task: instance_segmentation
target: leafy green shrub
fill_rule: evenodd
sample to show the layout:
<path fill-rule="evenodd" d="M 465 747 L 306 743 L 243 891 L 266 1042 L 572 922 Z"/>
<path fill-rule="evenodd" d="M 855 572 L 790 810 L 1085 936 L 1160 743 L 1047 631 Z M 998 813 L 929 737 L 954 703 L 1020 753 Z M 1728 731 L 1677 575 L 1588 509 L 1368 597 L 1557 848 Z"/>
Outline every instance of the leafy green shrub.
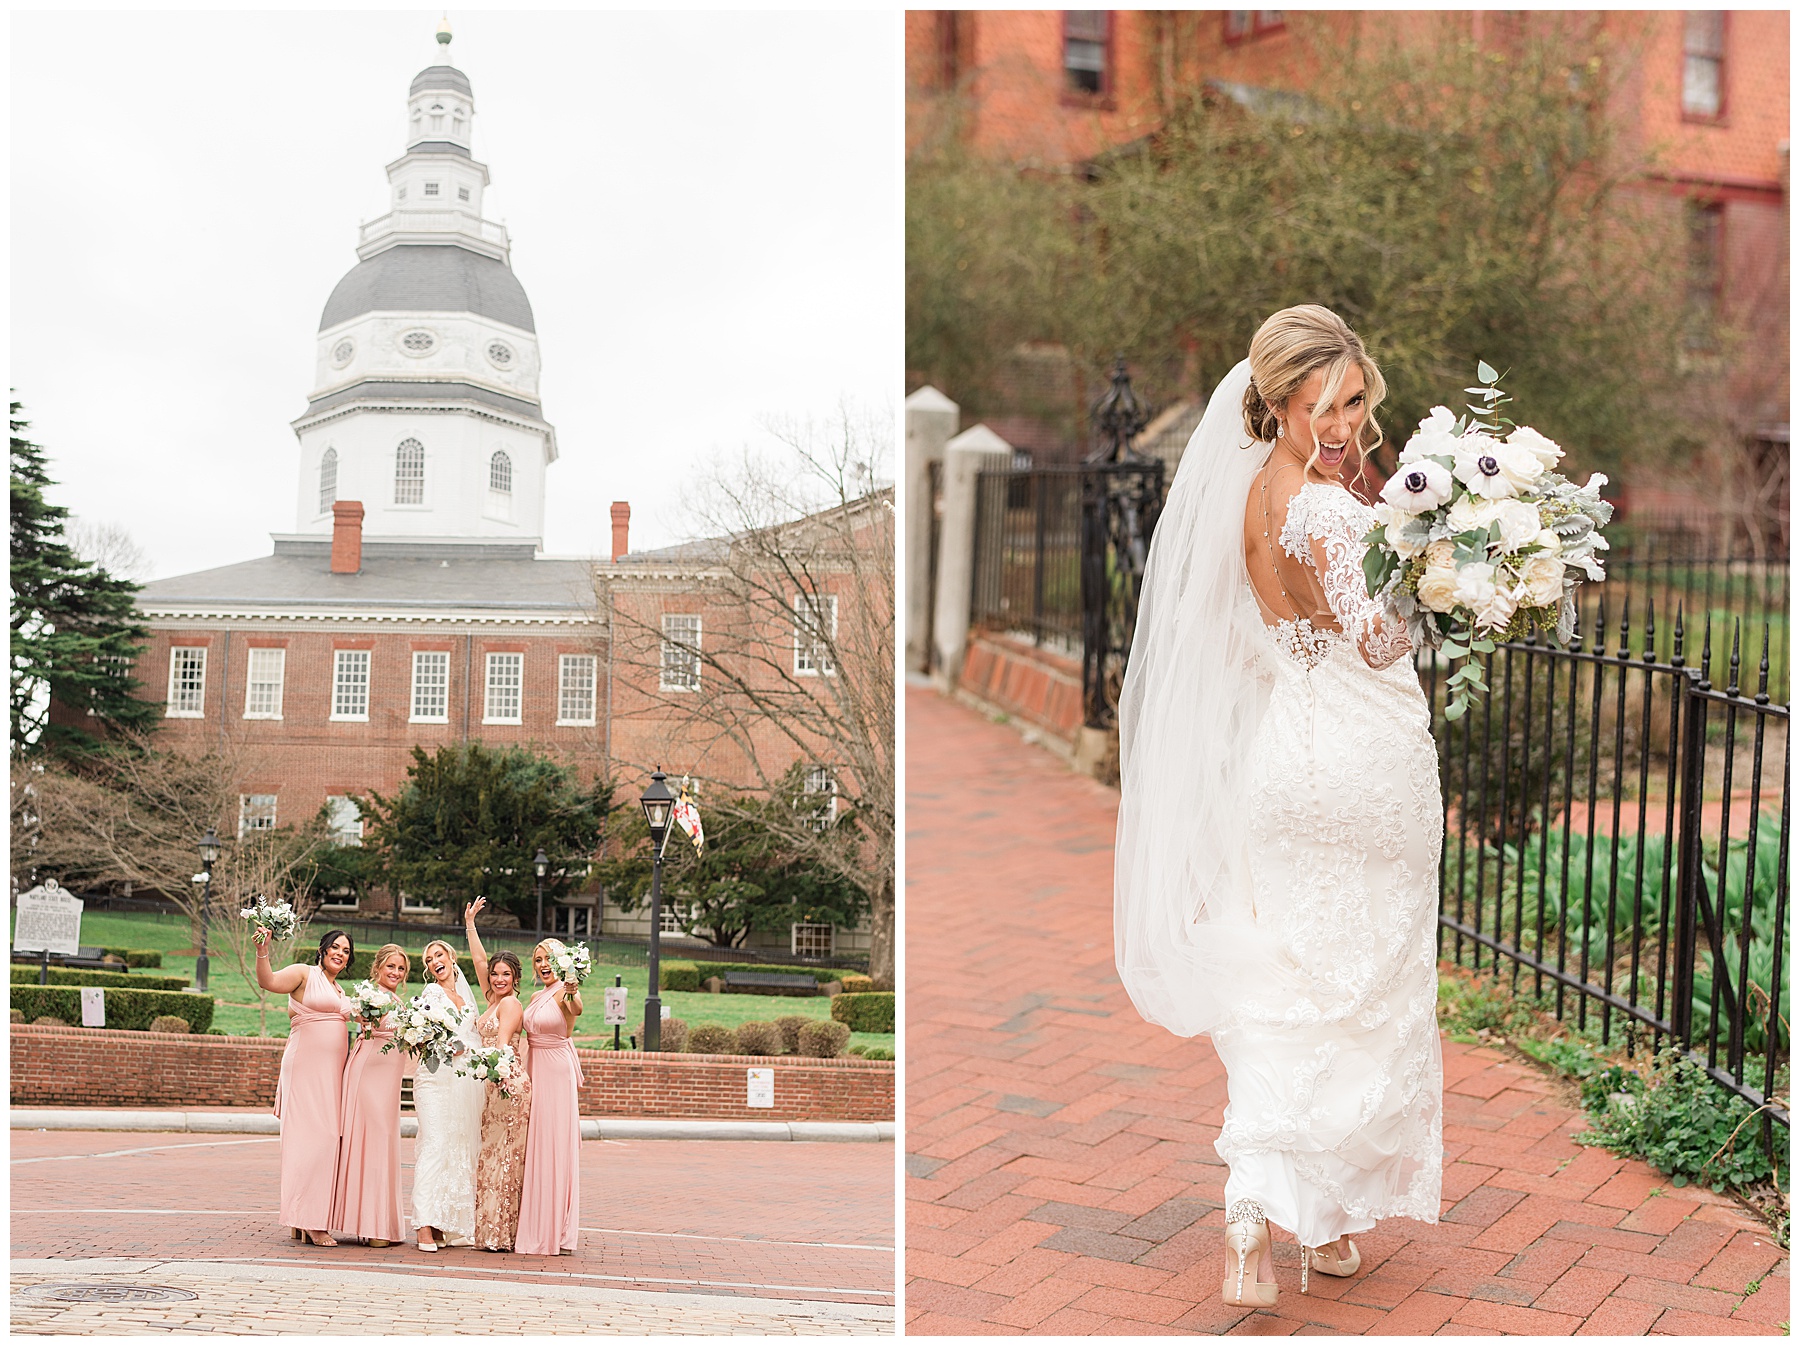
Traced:
<path fill-rule="evenodd" d="M 129 968 L 150 967 L 162 967 L 162 951 L 121 948 L 109 946 L 102 949 L 103 956 L 120 958 Z"/>
<path fill-rule="evenodd" d="M 774 1023 L 751 1021 L 738 1025 L 736 1031 L 736 1045 L 738 1054 L 750 1056 L 770 1056 L 782 1054 L 783 1048 L 782 1034 Z"/>
<path fill-rule="evenodd" d="M 47 985 L 116 987 L 127 989 L 181 991 L 190 985 L 189 977 L 173 975 L 135 975 L 131 973 L 50 967 L 47 971 Z M 12 967 L 11 984 L 38 984 L 40 968 L 16 963 Z"/>
<path fill-rule="evenodd" d="M 689 1035 L 689 1026 L 685 1020 L 672 1016 L 662 1021 L 660 1032 L 660 1050 L 664 1052 L 677 1053 L 684 1051 Z"/>
<path fill-rule="evenodd" d="M 798 1032 L 797 1043 L 798 1054 L 802 1056 L 829 1059 L 836 1058 L 842 1051 L 850 1036 L 850 1029 L 843 1023 L 830 1020 L 809 1020 Z"/>
<path fill-rule="evenodd" d="M 688 1033 L 685 1050 L 689 1053 L 702 1054 L 735 1054 L 737 1046 L 736 1035 L 731 1028 L 713 1023 L 702 1023 L 691 1028 Z"/>
<path fill-rule="evenodd" d="M 1576 1140 L 1642 1158 L 1669 1176 L 1678 1188 L 1693 1179 L 1710 1185 L 1716 1191 L 1758 1183 L 1774 1176 L 1784 1186 L 1787 1174 L 1776 1174 L 1761 1143 L 1760 1127 L 1749 1103 L 1710 1080 L 1703 1067 L 1676 1049 L 1665 1049 L 1656 1059 L 1648 1080 L 1615 1066 L 1596 1078 L 1583 1097 L 1601 1105 L 1590 1115 L 1594 1127 Z"/>
<path fill-rule="evenodd" d="M 32 1020 L 33 1026 L 68 1027 L 68 1021 L 53 1015 L 41 1015 Z"/>
<path fill-rule="evenodd" d="M 799 1032 L 807 1024 L 816 1021 L 809 1016 L 797 1015 L 783 1015 L 772 1021 L 781 1034 L 784 1051 L 789 1054 L 798 1050 Z"/>
<path fill-rule="evenodd" d="M 694 964 L 700 983 L 712 976 L 722 977 L 728 972 L 769 973 L 811 976 L 817 982 L 822 983 L 839 979 L 843 973 L 837 970 L 813 967 L 800 967 L 750 963 L 731 963 L 698 961 Z"/>
<path fill-rule="evenodd" d="M 894 1032 L 895 992 L 867 992 L 851 994 L 841 994 L 832 998 L 831 1015 L 834 1020 L 849 1026 L 852 1031 L 875 1033 Z"/>
<path fill-rule="evenodd" d="M 177 991 L 107 990 L 105 994 L 106 1027 L 135 1031 L 147 1030 L 158 1015 L 172 1014 L 187 1020 L 195 1033 L 203 1032 L 211 1026 L 215 1003 L 210 997 Z M 80 1022 L 80 991 L 77 987 L 21 985 L 11 986 L 12 1003 L 35 1023 L 45 1016 L 58 1017 L 65 1025 Z"/>
<path fill-rule="evenodd" d="M 206 1030 L 206 1035 L 225 1036 L 230 1036 L 221 1028 L 214 1027 Z"/>
<path fill-rule="evenodd" d="M 689 961 L 675 960 L 661 963 L 659 969 L 659 988 L 665 990 L 696 992 L 701 989 L 701 979 L 696 964 Z"/>
<path fill-rule="evenodd" d="M 862 974 L 854 973 L 845 973 L 839 979 L 842 993 L 865 993 L 875 989 L 875 984 L 873 978 Z"/>
<path fill-rule="evenodd" d="M 191 1025 L 187 1019 L 172 1015 L 159 1015 L 151 1021 L 148 1031 L 159 1033 L 173 1033 L 186 1034 L 191 1032 Z"/>
<path fill-rule="evenodd" d="M 10 1009 L 10 1021 L 14 1023 L 23 1023 L 26 1021 L 23 1012 L 17 1008 Z"/>
<path fill-rule="evenodd" d="M 895 1059 L 893 1049 L 877 1046 L 864 1046 L 851 1049 L 852 1053 L 872 1061 L 891 1061 Z"/>

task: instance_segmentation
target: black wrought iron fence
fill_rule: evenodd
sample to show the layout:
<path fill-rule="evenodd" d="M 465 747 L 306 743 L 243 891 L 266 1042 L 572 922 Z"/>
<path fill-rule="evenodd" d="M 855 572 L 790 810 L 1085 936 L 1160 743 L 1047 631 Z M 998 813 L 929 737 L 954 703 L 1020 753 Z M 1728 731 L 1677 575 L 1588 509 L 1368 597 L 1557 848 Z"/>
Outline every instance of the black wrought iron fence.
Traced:
<path fill-rule="evenodd" d="M 1082 640 L 1081 567 L 1081 501 L 1085 468 L 1076 465 L 982 471 L 977 478 L 976 527 L 971 623 L 986 630 L 1013 633 L 1071 657 L 1079 657 Z"/>
<path fill-rule="evenodd" d="M 1788 968 L 1789 709 L 1776 693 L 1776 613 L 1748 625 L 1741 613 L 1721 627 L 1704 615 L 1696 626 L 1681 607 L 1672 620 L 1648 600 L 1631 614 L 1596 601 L 1585 633 L 1566 651 L 1531 641 L 1503 645 L 1486 659 L 1490 695 L 1456 723 L 1443 719 L 1445 670 L 1429 655 L 1423 673 L 1433 709 L 1446 809 L 1439 952 L 1466 967 L 1510 968 L 1514 986 L 1554 1002 L 1554 1012 L 1634 1051 L 1674 1043 L 1700 1063 L 1714 1080 L 1763 1110 L 1762 1139 L 1771 1148 L 1790 1125 L 1786 1101 L 1789 1048 L 1785 1003 Z"/>

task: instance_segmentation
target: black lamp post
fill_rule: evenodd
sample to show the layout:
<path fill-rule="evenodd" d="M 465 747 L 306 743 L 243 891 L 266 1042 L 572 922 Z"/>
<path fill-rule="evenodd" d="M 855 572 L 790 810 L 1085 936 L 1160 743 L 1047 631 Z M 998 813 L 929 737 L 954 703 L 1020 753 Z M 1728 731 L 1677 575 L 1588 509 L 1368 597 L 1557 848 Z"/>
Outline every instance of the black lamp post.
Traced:
<path fill-rule="evenodd" d="M 541 943 L 543 939 L 543 881 L 547 870 L 548 858 L 544 849 L 540 846 L 537 851 L 534 860 L 536 880 L 536 901 L 537 905 L 536 932 L 537 942 Z"/>
<path fill-rule="evenodd" d="M 672 813 L 676 800 L 665 784 L 666 776 L 659 769 L 653 772 L 652 782 L 641 797 L 652 843 L 653 861 L 649 947 L 649 983 L 645 1009 L 644 1051 L 660 1051 L 661 1002 L 659 992 L 660 921 L 660 880 L 665 846 L 669 833 Z"/>
<path fill-rule="evenodd" d="M 196 962 L 196 989 L 202 993 L 207 992 L 209 965 L 207 950 L 208 916 L 210 907 L 210 891 L 212 868 L 219 855 L 219 844 L 215 828 L 210 827 L 198 846 L 204 874 L 200 907 L 199 940 Z"/>

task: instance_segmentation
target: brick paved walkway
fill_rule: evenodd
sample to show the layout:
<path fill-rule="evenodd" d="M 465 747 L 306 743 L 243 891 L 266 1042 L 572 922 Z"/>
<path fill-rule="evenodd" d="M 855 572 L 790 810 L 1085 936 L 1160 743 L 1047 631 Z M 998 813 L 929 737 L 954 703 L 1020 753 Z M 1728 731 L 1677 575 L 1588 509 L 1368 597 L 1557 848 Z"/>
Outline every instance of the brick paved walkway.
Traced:
<path fill-rule="evenodd" d="M 685 1301 L 702 1294 L 766 1323 L 795 1316 L 786 1304 L 804 1303 L 797 1330 L 826 1331 L 811 1319 L 893 1326 L 894 1149 L 888 1144 L 697 1141 L 592 1141 L 581 1146 L 581 1248 L 572 1256 L 539 1258 L 455 1248 L 428 1255 L 407 1244 L 379 1250 L 356 1244 L 321 1249 L 292 1242 L 278 1222 L 278 1139 L 159 1133 L 13 1131 L 11 1135 L 11 1256 L 39 1266 L 93 1259 L 157 1260 L 159 1285 L 179 1266 L 204 1279 L 229 1266 L 259 1276 L 250 1322 L 319 1308 L 319 1288 L 293 1282 L 291 1268 L 339 1275 L 346 1296 L 372 1274 L 472 1287 L 577 1285 L 598 1293 L 623 1292 L 633 1311 L 620 1321 L 642 1323 L 660 1300 L 670 1331 L 686 1319 Z M 20 1261 L 14 1260 L 14 1325 L 71 1320 L 21 1296 Z M 235 1298 L 222 1292 L 202 1297 L 202 1323 L 183 1330 L 229 1330 Z M 403 1188 L 410 1188 L 413 1141 L 402 1140 Z M 46 1268 L 36 1280 L 71 1279 Z M 344 1304 L 380 1303 L 383 1292 Z"/>
<path fill-rule="evenodd" d="M 1348 1281 L 1314 1276 L 1310 1296 L 1299 1295 L 1297 1247 L 1280 1233 L 1275 1252 L 1281 1296 L 1275 1310 L 1246 1312 L 1222 1306 L 1224 1169 L 1213 1148 L 1224 1101 L 1224 1072 L 1205 1040 L 1181 1040 L 1138 1019 L 1114 974 L 1111 935 L 1111 849 L 1117 796 L 967 709 L 917 687 L 907 689 L 907 1116 L 906 1317 L 908 1333 L 1367 1333 L 1401 1335 L 1774 1334 L 1789 1317 L 1787 1259 L 1757 1220 L 1726 1199 L 1692 1188 L 1676 1189 L 1647 1165 L 1572 1143 L 1581 1116 L 1556 1102 L 1544 1077 L 1496 1050 L 1445 1043 L 1445 1201 L 1440 1225 L 1393 1219 L 1357 1239 L 1366 1270 Z"/>

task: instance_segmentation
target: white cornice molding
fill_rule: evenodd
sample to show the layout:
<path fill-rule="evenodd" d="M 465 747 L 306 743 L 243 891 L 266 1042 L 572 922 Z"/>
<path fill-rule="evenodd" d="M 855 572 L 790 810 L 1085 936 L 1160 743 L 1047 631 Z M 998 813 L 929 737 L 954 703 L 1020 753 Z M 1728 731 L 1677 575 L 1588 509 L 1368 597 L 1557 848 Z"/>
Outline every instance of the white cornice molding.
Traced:
<path fill-rule="evenodd" d="M 187 629 L 235 622 L 290 623 L 309 626 L 358 624 L 365 625 L 386 624 L 401 627 L 416 627 L 420 625 L 590 627 L 603 629 L 606 623 L 595 612 L 584 609 L 565 609 L 524 613 L 511 613 L 480 609 L 400 611 L 386 609 L 348 610 L 255 607 L 250 605 L 220 607 L 187 602 L 154 605 L 140 604 L 137 611 L 151 630 L 163 625 L 180 625 Z"/>
<path fill-rule="evenodd" d="M 317 413 L 304 414 L 289 424 L 297 435 L 307 430 L 362 411 L 395 414 L 466 414 L 495 423 L 543 435 L 546 441 L 547 461 L 556 461 L 555 429 L 544 420 L 505 412 L 488 404 L 471 399 L 375 398 L 358 398 L 351 399 Z"/>

